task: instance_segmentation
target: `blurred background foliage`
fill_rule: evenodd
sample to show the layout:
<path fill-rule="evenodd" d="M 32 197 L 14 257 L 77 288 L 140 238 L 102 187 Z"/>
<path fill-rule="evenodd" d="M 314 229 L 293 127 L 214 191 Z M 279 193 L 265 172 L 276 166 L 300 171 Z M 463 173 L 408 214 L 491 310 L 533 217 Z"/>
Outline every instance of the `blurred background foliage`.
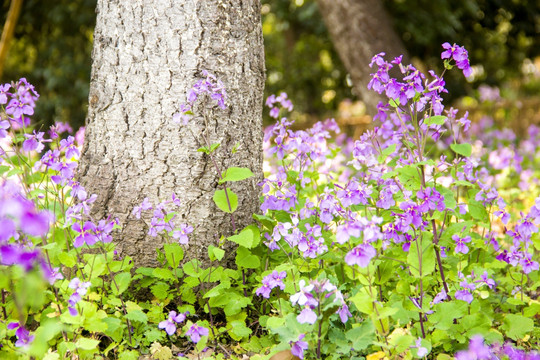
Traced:
<path fill-rule="evenodd" d="M 482 84 L 501 87 L 501 92 L 515 98 L 540 95 L 539 64 L 533 63 L 540 55 L 540 3 L 535 0 L 383 0 L 411 57 L 425 69 L 441 69 L 440 52 L 442 43 L 446 41 L 463 45 L 468 49 L 475 72 L 473 78 L 467 81 L 456 72 L 450 72 L 447 82 L 454 100 L 467 94 L 471 94 Z M 36 86 L 41 95 L 37 110 L 38 116 L 47 124 L 57 121 L 69 122 L 75 129 L 83 124 L 86 113 L 91 64 L 92 34 L 95 21 L 95 0 L 25 0 L 17 25 L 3 73 L 0 79 L 1 83 L 25 77 Z M 262 0 L 263 31 L 265 39 L 267 77 L 266 96 L 283 91 L 287 92 L 294 103 L 296 118 L 307 122 L 327 116 L 334 116 L 338 110 L 362 113 L 362 105 L 358 103 L 351 108 L 351 100 L 356 100 L 347 73 L 333 47 L 315 0 Z M 0 24 L 5 23 L 10 1 L 3 0 L 0 9 Z"/>

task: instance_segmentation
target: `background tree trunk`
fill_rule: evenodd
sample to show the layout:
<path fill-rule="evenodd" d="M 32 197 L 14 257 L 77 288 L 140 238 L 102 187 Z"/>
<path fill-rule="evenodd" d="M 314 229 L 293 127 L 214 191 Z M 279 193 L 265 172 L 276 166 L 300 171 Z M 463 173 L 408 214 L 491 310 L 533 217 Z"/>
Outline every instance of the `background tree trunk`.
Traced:
<path fill-rule="evenodd" d="M 156 264 L 155 248 L 161 244 L 147 235 L 148 229 L 144 222 L 131 216 L 132 209 L 148 196 L 153 204 L 170 198 L 174 191 L 180 199 L 182 206 L 175 224 L 187 223 L 193 226 L 187 257 L 207 258 L 207 247 L 231 232 L 231 218 L 214 205 L 212 197 L 218 186 L 218 176 L 208 156 L 196 150 L 204 144 L 202 133 L 205 128 L 203 115 L 207 116 L 209 123 L 208 133 L 211 143 L 220 142 L 221 146 L 217 151 L 218 164 L 224 169 L 231 166 L 249 167 L 256 177 L 235 184 L 232 188 L 239 196 L 239 205 L 235 215 L 238 229 L 252 222 L 252 214 L 258 210 L 260 190 L 258 184 L 262 179 L 262 101 L 264 81 L 264 55 L 259 0 L 207 0 L 203 1 L 129 0 L 112 1 L 100 0 L 97 6 L 97 22 L 94 35 L 93 61 L 85 142 L 78 175 L 89 194 L 95 193 L 99 196 L 92 211 L 98 216 L 118 216 L 124 228 L 115 240 L 122 252 L 133 256 L 138 266 Z M 228 109 L 222 110 L 212 101 L 199 101 L 194 110 L 195 116 L 187 126 L 178 126 L 172 120 L 173 114 L 179 111 L 179 104 L 187 102 L 186 93 L 202 75 L 203 69 L 215 74 L 225 85 L 228 95 Z M 241 145 L 234 155 L 230 151 L 237 142 Z"/>
<path fill-rule="evenodd" d="M 379 101 L 386 99 L 367 88 L 370 78 L 370 74 L 375 71 L 368 66 L 375 53 L 386 52 L 387 60 L 403 54 L 407 57 L 406 51 L 400 38 L 393 29 L 391 19 L 387 14 L 381 0 L 318 0 L 318 5 L 336 49 L 345 67 L 351 76 L 355 91 L 367 106 L 367 113 L 373 116 L 377 113 L 376 107 Z"/>

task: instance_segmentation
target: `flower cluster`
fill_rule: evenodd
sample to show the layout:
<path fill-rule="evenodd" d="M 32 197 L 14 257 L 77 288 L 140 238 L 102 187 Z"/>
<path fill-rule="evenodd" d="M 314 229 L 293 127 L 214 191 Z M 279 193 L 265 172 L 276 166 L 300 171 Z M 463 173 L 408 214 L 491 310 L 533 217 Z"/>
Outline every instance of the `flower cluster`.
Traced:
<path fill-rule="evenodd" d="M 343 296 L 336 286 L 332 284 L 327 280 L 320 281 L 311 280 L 309 285 L 306 285 L 305 280 L 301 279 L 299 282 L 300 291 L 290 297 L 290 300 L 293 305 L 298 305 L 302 307 L 301 313 L 297 317 L 297 321 L 302 324 L 305 323 L 313 324 L 317 321 L 318 316 L 314 309 L 318 308 L 319 304 L 326 299 L 334 295 L 334 299 L 332 303 L 338 303 L 339 308 L 336 312 L 339 316 L 342 322 L 346 323 L 351 315 L 348 306 L 345 302 Z"/>
<path fill-rule="evenodd" d="M 69 283 L 68 287 L 74 290 L 68 301 L 69 305 L 69 311 L 72 316 L 78 315 L 78 312 L 76 308 L 76 304 L 82 299 L 82 296 L 86 295 L 88 289 L 92 284 L 89 282 L 82 282 L 79 278 L 75 277 Z"/>
<path fill-rule="evenodd" d="M 293 106 L 292 102 L 288 98 L 286 93 L 282 92 L 279 96 L 271 95 L 268 97 L 265 104 L 270 108 L 270 116 L 276 119 L 279 117 L 280 107 L 286 109 L 290 112 L 293 110 Z"/>
<path fill-rule="evenodd" d="M 471 338 L 467 349 L 462 351 L 457 352 L 455 356 L 456 360 L 486 360 L 507 358 L 510 360 L 520 360 L 525 359 L 532 360 L 536 360 L 540 359 L 540 353 L 536 351 L 532 351 L 528 352 L 517 348 L 510 343 L 508 343 L 502 346 L 496 343 L 491 345 L 486 344 L 482 336 L 480 335 L 476 335 Z"/>
<path fill-rule="evenodd" d="M 467 50 L 463 47 L 456 44 L 451 45 L 447 42 L 441 45 L 445 50 L 441 55 L 441 59 L 452 59 L 456 62 L 456 66 L 461 70 L 462 70 L 465 77 L 469 77 L 472 73 L 469 62 L 468 54 Z"/>
<path fill-rule="evenodd" d="M 262 281 L 262 286 L 256 290 L 256 295 L 261 296 L 268 299 L 273 288 L 279 287 L 282 291 L 285 289 L 285 285 L 283 281 L 287 275 L 285 271 L 279 272 L 275 269 L 272 273 L 264 277 Z"/>
<path fill-rule="evenodd" d="M 143 211 L 148 211 L 153 210 L 153 215 L 151 219 L 148 234 L 153 237 L 163 234 L 170 235 L 181 244 L 187 244 L 189 239 L 188 236 L 194 230 L 192 226 L 185 224 L 180 224 L 178 229 L 175 224 L 176 215 L 169 216 L 170 211 L 166 210 L 169 206 L 178 207 L 181 205 L 180 201 L 173 192 L 171 199 L 161 202 L 154 206 L 150 202 L 148 198 L 145 198 L 141 204 L 134 207 L 132 213 L 137 219 L 141 218 Z"/>
<path fill-rule="evenodd" d="M 224 84 L 212 74 L 205 70 L 204 69 L 203 74 L 207 79 L 202 79 L 196 82 L 192 88 L 187 92 L 187 104 L 180 104 L 180 112 L 173 115 L 173 121 L 178 124 L 186 125 L 193 116 L 192 111 L 194 104 L 200 95 L 207 94 L 214 100 L 215 100 L 220 108 L 225 109 L 227 105 L 226 104 L 227 95 L 225 89 Z"/>

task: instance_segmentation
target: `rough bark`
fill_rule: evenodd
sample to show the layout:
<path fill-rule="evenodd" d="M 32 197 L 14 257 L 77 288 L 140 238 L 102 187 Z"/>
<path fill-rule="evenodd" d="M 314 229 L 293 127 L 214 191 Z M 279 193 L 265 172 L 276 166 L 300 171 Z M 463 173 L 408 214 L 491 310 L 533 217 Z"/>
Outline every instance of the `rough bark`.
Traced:
<path fill-rule="evenodd" d="M 256 177 L 235 184 L 232 188 L 239 196 L 239 205 L 234 217 L 239 228 L 252 222 L 252 214 L 258 210 L 260 190 L 258 184 L 262 178 L 262 98 L 264 82 L 264 54 L 259 1 L 255 0 L 142 0 L 138 1 L 126 0 L 113 1 L 99 0 L 97 7 L 97 22 L 94 35 L 93 61 L 85 142 L 79 173 L 81 182 L 89 192 L 99 195 L 93 209 L 96 217 L 117 216 L 124 227 L 115 239 L 121 251 L 134 257 L 137 265 L 152 265 L 156 263 L 155 248 L 161 245 L 161 240 L 148 236 L 146 223 L 131 216 L 132 209 L 148 196 L 153 203 L 169 199 L 174 191 L 183 204 L 178 214 L 176 224 L 187 223 L 194 227 L 186 257 L 204 259 L 208 245 L 216 243 L 220 235 L 231 235 L 231 218 L 214 205 L 212 197 L 218 186 L 218 176 L 208 156 L 195 150 L 204 145 L 202 132 L 207 131 L 212 142 L 221 142 L 216 158 L 221 167 L 239 166 L 251 168 Z M 177 126 L 171 118 L 187 100 L 186 93 L 202 75 L 203 69 L 215 74 L 227 87 L 229 108 L 222 110 L 211 100 L 199 102 L 194 109 L 195 116 L 187 126 Z M 230 151 L 237 142 L 241 145 L 233 156 Z M 203 115 L 210 121 L 206 130 Z"/>
<path fill-rule="evenodd" d="M 368 113 L 373 116 L 377 113 L 376 106 L 384 98 L 376 93 L 367 89 L 370 78 L 370 73 L 374 72 L 368 65 L 375 54 L 385 51 L 387 58 L 391 59 L 402 54 L 406 55 L 406 51 L 400 38 L 393 29 L 391 20 L 385 11 L 382 0 L 318 0 L 318 5 L 336 49 L 347 70 L 351 76 L 355 91 L 366 104 Z"/>

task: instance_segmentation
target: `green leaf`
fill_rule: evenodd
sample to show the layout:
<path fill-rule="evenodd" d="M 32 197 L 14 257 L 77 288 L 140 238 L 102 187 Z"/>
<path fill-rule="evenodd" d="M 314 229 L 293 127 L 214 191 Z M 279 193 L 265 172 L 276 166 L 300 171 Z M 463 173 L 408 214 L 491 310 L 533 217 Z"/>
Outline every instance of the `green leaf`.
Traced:
<path fill-rule="evenodd" d="M 75 254 L 62 252 L 58 254 L 58 259 L 62 265 L 63 265 L 69 268 L 74 266 L 77 262 L 76 256 L 74 255 Z"/>
<path fill-rule="evenodd" d="M 422 244 L 424 248 L 417 249 L 417 243 L 420 247 L 420 238 L 415 241 L 417 242 L 411 243 L 409 251 L 407 257 L 407 262 L 410 266 L 409 267 L 411 274 L 417 278 L 421 278 L 433 272 L 435 268 L 435 254 L 434 247 L 431 241 L 431 238 L 427 232 L 422 232 L 423 239 Z M 420 250 L 420 256 L 418 256 L 418 251 L 416 250 Z M 422 271 L 420 273 L 420 266 Z M 421 266 L 420 265 L 420 261 L 421 259 Z"/>
<path fill-rule="evenodd" d="M 251 300 L 252 299 L 241 296 L 237 296 L 234 301 L 228 301 L 224 308 L 224 313 L 225 311 L 226 316 L 232 316 L 237 314 L 244 308 L 249 304 L 251 304 Z M 226 296 L 230 299 L 232 297 L 228 296 Z"/>
<path fill-rule="evenodd" d="M 182 248 L 179 244 L 174 243 L 172 244 L 165 244 L 164 246 L 165 256 L 167 260 L 167 263 L 174 269 L 178 267 L 184 255 L 184 252 Z"/>
<path fill-rule="evenodd" d="M 250 251 L 246 248 L 241 246 L 237 249 L 236 262 L 236 263 L 239 267 L 246 268 L 250 268 L 252 269 L 259 268 L 260 264 L 260 260 L 259 259 L 256 255 L 252 255 Z"/>
<path fill-rule="evenodd" d="M 454 152 L 465 157 L 470 157 L 472 152 L 472 149 L 471 144 L 467 143 L 464 143 L 460 144 L 451 144 L 450 147 Z"/>
<path fill-rule="evenodd" d="M 397 169 L 398 177 L 399 180 L 407 190 L 416 191 L 420 189 L 421 185 L 420 177 L 418 167 L 414 165 L 407 165 Z"/>
<path fill-rule="evenodd" d="M 523 338 L 523 337 L 534 330 L 534 320 L 520 315 L 508 314 L 505 316 L 504 323 L 502 329 L 506 331 L 507 336 L 508 336 L 514 340 L 518 340 Z"/>
<path fill-rule="evenodd" d="M 210 298 L 215 297 L 221 294 L 222 290 L 227 289 L 229 289 L 231 286 L 230 281 L 222 281 L 221 283 L 217 285 L 213 288 L 206 292 L 203 298 Z"/>
<path fill-rule="evenodd" d="M 237 321 L 232 321 L 228 324 L 232 326 L 232 328 L 229 332 L 229 333 L 234 340 L 238 341 L 249 336 L 252 332 L 251 328 L 246 327 L 245 322 L 243 321 L 235 320 Z"/>
<path fill-rule="evenodd" d="M 13 169 L 8 172 L 6 176 L 8 177 L 12 177 L 11 176 L 23 173 L 23 170 L 19 168 L 15 168 Z"/>
<path fill-rule="evenodd" d="M 208 248 L 209 259 L 213 261 L 217 259 L 219 261 L 224 257 L 225 251 L 222 249 L 212 245 L 211 244 Z"/>
<path fill-rule="evenodd" d="M 223 173 L 222 178 L 219 182 L 221 184 L 227 181 L 239 181 L 244 180 L 253 176 L 255 176 L 254 175 L 250 169 L 241 167 L 230 167 Z"/>
<path fill-rule="evenodd" d="M 213 199 L 218 208 L 227 213 L 232 213 L 237 209 L 238 203 L 238 196 L 233 192 L 229 189 L 224 190 L 217 190 L 214 194 Z M 227 201 L 227 195 L 229 200 L 229 202 Z M 229 203 L 230 201 L 230 209 L 229 207 Z"/>
<path fill-rule="evenodd" d="M 260 241 L 260 233 L 258 227 L 254 225 L 249 225 L 240 232 L 239 234 L 228 237 L 227 240 L 231 241 L 237 244 L 245 247 L 250 249 L 257 246 Z"/>
<path fill-rule="evenodd" d="M 272 230 L 275 224 L 275 220 L 265 215 L 253 214 L 253 218 L 258 221 L 262 224 L 267 228 Z"/>
<path fill-rule="evenodd" d="M 446 331 L 450 329 L 453 325 L 455 319 L 459 319 L 466 315 L 468 310 L 468 305 L 466 302 L 457 300 L 455 301 L 445 302 L 439 303 L 434 305 L 435 312 L 430 317 L 431 322 L 435 324 L 435 328 L 441 330 Z"/>
<path fill-rule="evenodd" d="M 79 338 L 75 343 L 77 348 L 85 350 L 92 350 L 96 349 L 100 342 L 100 340 L 96 340 L 87 338 Z"/>
<path fill-rule="evenodd" d="M 174 279 L 175 277 L 171 270 L 162 268 L 155 268 L 152 273 L 152 276 L 159 279 L 167 280 Z"/>
<path fill-rule="evenodd" d="M 116 283 L 111 286 L 113 294 L 116 295 L 122 294 L 128 288 L 131 281 L 131 277 L 130 273 L 126 272 L 123 272 L 118 274 L 114 277 L 115 282 Z"/>
<path fill-rule="evenodd" d="M 111 337 L 114 341 L 119 342 L 123 339 L 123 327 L 124 325 L 120 319 L 115 317 L 108 317 L 101 320 L 108 326 L 103 331 L 107 336 Z"/>
<path fill-rule="evenodd" d="M 392 144 L 386 148 L 382 151 L 381 155 L 379 155 L 378 160 L 379 162 L 383 162 L 390 154 L 394 153 L 396 148 L 396 144 Z"/>
<path fill-rule="evenodd" d="M 166 283 L 160 282 L 159 282 L 151 286 L 151 291 L 154 296 L 159 300 L 163 300 L 167 298 L 168 294 L 169 287 Z"/>
<path fill-rule="evenodd" d="M 375 327 L 371 321 L 364 321 L 360 326 L 353 328 L 345 333 L 346 338 L 352 342 L 353 342 L 353 347 L 356 351 L 360 351 L 365 349 L 372 344 L 376 340 Z"/>
<path fill-rule="evenodd" d="M 10 167 L 9 166 L 1 165 L 0 168 L 0 174 L 2 174 L 10 169 Z"/>
<path fill-rule="evenodd" d="M 430 125 L 443 125 L 445 122 L 447 118 L 446 116 L 438 115 L 430 117 L 424 119 L 424 124 L 429 126 Z"/>
<path fill-rule="evenodd" d="M 129 311 L 125 317 L 130 320 L 135 321 L 141 322 L 142 323 L 146 323 L 148 320 L 148 318 L 146 314 L 140 310 L 131 310 L 133 311 Z"/>
<path fill-rule="evenodd" d="M 31 345 L 29 350 L 29 354 L 38 358 L 42 358 L 49 348 L 48 342 L 52 339 L 59 333 L 62 331 L 63 325 L 58 317 L 54 319 L 47 320 L 40 324 L 40 325 L 35 332 L 35 338 Z"/>
<path fill-rule="evenodd" d="M 474 200 L 470 200 L 468 204 L 468 211 L 471 216 L 472 217 L 477 220 L 484 222 L 489 222 L 489 216 L 485 207 L 482 203 Z"/>
<path fill-rule="evenodd" d="M 443 195 L 444 199 L 444 203 L 447 209 L 453 209 L 455 208 L 457 204 L 455 199 L 454 192 L 446 188 L 441 186 L 437 186 L 437 190 Z"/>

